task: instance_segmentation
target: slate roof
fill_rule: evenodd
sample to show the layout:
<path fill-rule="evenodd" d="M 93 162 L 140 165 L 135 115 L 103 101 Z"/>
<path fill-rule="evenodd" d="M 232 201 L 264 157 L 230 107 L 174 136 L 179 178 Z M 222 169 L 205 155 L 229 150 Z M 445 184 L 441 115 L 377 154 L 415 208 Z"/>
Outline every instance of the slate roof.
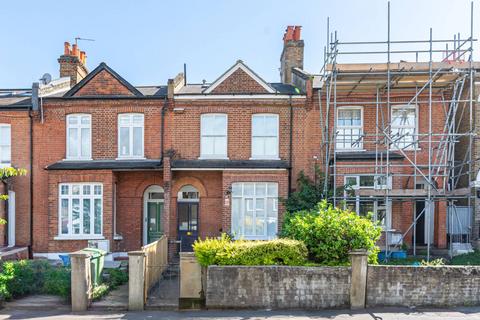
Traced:
<path fill-rule="evenodd" d="M 162 164 L 161 160 L 91 160 L 87 161 L 60 161 L 52 164 L 46 167 L 47 170 L 100 170 L 104 169 L 119 170 L 153 170 L 162 169 Z"/>
<path fill-rule="evenodd" d="M 172 168 L 177 169 L 197 169 L 195 168 L 202 169 L 289 169 L 288 161 L 278 160 L 193 160 L 177 159 L 172 161 Z"/>
<path fill-rule="evenodd" d="M 270 86 L 275 89 L 277 94 L 298 95 L 304 95 L 305 93 L 297 90 L 295 86 L 289 84 L 277 83 L 269 83 Z M 179 89 L 175 94 L 181 95 L 202 94 L 205 89 L 210 84 L 187 84 L 187 85 Z M 208 95 L 215 95 L 213 92 Z"/>
<path fill-rule="evenodd" d="M 31 89 L 0 89 L 0 109 L 28 109 L 31 105 Z"/>

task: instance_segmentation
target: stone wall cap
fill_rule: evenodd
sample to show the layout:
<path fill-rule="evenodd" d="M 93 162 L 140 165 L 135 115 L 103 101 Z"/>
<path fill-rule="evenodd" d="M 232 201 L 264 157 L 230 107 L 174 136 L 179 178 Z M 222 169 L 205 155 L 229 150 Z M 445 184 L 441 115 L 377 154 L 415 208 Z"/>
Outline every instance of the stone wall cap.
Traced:
<path fill-rule="evenodd" d="M 368 255 L 368 251 L 365 249 L 354 249 L 349 252 L 350 255 Z"/>
<path fill-rule="evenodd" d="M 129 253 L 128 251 L 128 256 L 146 256 L 146 253 L 143 251 L 130 251 Z"/>
<path fill-rule="evenodd" d="M 180 257 L 195 257 L 195 253 L 193 252 L 180 252 Z"/>
<path fill-rule="evenodd" d="M 91 257 L 92 252 L 86 252 L 81 250 L 69 254 L 70 257 L 77 258 L 84 258 Z"/>

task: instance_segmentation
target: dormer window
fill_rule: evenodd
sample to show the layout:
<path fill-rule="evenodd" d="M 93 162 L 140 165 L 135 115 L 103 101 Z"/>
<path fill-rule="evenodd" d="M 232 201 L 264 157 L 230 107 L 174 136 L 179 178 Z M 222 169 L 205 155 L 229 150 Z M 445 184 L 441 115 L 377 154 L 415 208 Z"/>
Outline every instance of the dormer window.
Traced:
<path fill-rule="evenodd" d="M 118 120 L 118 158 L 144 158 L 144 114 L 128 113 L 130 114 L 120 114 Z"/>
<path fill-rule="evenodd" d="M 92 158 L 91 151 L 91 115 L 87 114 L 72 114 L 67 116 L 67 151 L 66 158 L 69 160 L 88 160 Z"/>

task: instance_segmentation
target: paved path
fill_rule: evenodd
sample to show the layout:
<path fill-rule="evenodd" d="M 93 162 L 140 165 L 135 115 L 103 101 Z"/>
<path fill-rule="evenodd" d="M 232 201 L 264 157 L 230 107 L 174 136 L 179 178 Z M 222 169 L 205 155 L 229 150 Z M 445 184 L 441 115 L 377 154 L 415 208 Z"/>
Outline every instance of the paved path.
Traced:
<path fill-rule="evenodd" d="M 195 312 L 189 311 L 176 312 L 168 311 L 151 311 L 126 313 L 120 312 L 93 312 L 78 314 L 62 313 L 62 311 L 52 311 L 4 310 L 0 311 L 0 319 L 33 319 L 38 320 L 49 319 L 53 319 L 57 320 L 62 319 L 78 319 L 82 320 L 91 319 L 106 319 L 110 320 L 117 319 L 156 319 L 169 320 L 186 319 L 199 320 L 210 319 L 233 320 L 260 320 L 264 319 L 281 320 L 327 320 L 407 320 L 413 319 L 426 320 L 431 320 L 448 319 L 453 320 L 468 319 L 480 319 L 480 307 L 461 308 L 437 310 L 396 308 L 366 310 L 362 312 L 352 312 L 348 310 L 321 311 L 315 312 L 289 311 L 199 311 Z"/>

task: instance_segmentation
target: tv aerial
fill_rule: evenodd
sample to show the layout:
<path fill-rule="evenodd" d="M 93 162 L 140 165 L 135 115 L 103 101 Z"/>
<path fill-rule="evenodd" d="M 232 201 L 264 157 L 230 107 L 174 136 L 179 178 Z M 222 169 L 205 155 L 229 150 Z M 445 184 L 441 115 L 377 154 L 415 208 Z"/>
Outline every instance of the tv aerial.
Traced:
<path fill-rule="evenodd" d="M 95 39 L 83 38 L 78 36 L 76 37 L 75 38 L 75 45 L 79 45 L 78 44 L 79 39 L 81 41 L 91 41 L 91 42 L 95 41 Z"/>

